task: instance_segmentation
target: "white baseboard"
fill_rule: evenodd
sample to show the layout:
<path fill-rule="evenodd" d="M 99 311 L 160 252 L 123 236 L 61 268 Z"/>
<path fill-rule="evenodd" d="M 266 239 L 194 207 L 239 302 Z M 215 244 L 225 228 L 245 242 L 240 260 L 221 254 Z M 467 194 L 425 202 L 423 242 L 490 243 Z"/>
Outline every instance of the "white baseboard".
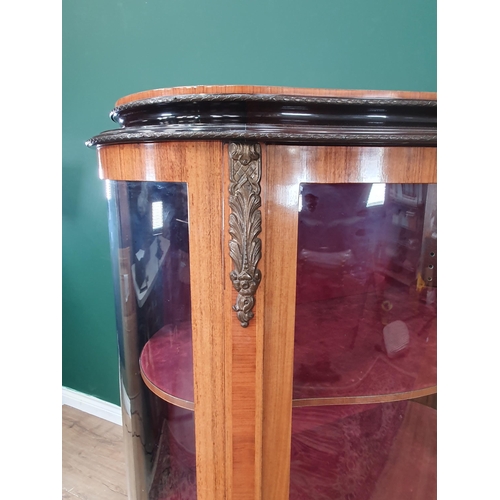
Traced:
<path fill-rule="evenodd" d="M 62 404 L 67 405 L 119 425 L 122 425 L 122 416 L 121 407 L 111 403 L 104 401 L 92 396 L 64 387 L 62 387 Z"/>

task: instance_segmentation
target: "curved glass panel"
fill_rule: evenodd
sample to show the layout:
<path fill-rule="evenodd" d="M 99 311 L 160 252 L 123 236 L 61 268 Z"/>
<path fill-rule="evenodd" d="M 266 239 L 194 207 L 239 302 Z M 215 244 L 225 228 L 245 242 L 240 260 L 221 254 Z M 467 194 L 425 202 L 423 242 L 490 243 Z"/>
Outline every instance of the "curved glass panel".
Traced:
<path fill-rule="evenodd" d="M 420 184 L 301 184 L 298 240 L 297 292 L 293 399 L 351 397 L 396 394 L 410 391 L 431 392 L 436 383 L 437 240 L 436 217 L 436 186 Z"/>
<path fill-rule="evenodd" d="M 436 419 L 436 409 L 416 401 L 401 401 L 369 405 L 330 406 L 293 408 L 290 500 L 431 500 L 436 499 Z"/>
<path fill-rule="evenodd" d="M 192 410 L 193 389 L 187 190 L 186 184 L 180 183 L 106 181 L 109 201 L 110 235 L 114 272 L 120 368 L 122 410 L 128 475 L 129 499 L 134 500 L 196 500 L 194 414 Z"/>

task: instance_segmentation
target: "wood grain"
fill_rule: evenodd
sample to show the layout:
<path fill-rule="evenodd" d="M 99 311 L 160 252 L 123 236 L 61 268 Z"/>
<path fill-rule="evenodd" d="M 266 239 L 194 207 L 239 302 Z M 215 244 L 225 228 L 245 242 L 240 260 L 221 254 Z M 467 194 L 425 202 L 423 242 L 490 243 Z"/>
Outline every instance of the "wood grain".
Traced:
<path fill-rule="evenodd" d="M 268 145 L 266 149 L 267 159 L 266 165 L 267 185 L 266 223 L 267 227 L 265 277 L 264 403 L 263 434 L 263 500 L 288 500 L 289 494 L 294 335 L 299 185 L 304 182 L 325 183 L 389 182 L 400 183 L 436 183 L 436 152 L 435 148 L 353 147 Z"/>
<path fill-rule="evenodd" d="M 255 480 L 255 500 L 262 500 L 263 496 L 263 470 L 266 465 L 263 460 L 263 432 L 264 404 L 264 359 L 265 323 L 265 285 L 263 286 L 261 282 L 256 294 L 256 309 L 255 313 L 256 333 L 256 370 L 255 379 L 256 391 L 255 410 L 255 466 L 254 470 Z M 262 218 L 262 230 L 260 235 L 262 256 L 258 266 L 261 271 L 265 268 L 266 262 L 266 241 L 268 233 L 266 218 L 267 194 L 267 170 L 266 166 L 267 158 L 265 144 L 260 144 L 261 148 L 261 162 L 262 166 L 261 181 L 261 195 L 262 206 L 261 210 Z"/>
<path fill-rule="evenodd" d="M 205 145 L 210 150 L 210 143 L 206 142 L 191 143 L 183 142 L 122 144 L 101 146 L 97 147 L 99 167 L 99 177 L 103 179 L 139 181 L 187 182 L 189 166 L 186 162 L 194 153 L 196 157 L 196 151 L 205 151 Z M 220 165 L 212 165 L 211 170 L 218 170 Z"/>
<path fill-rule="evenodd" d="M 254 317 L 247 328 L 243 328 L 233 313 L 231 322 L 232 328 L 232 418 L 232 500 L 254 500 L 256 490 L 255 479 L 256 461 L 256 404 L 257 398 L 256 375 L 256 322 Z M 237 294 L 235 290 L 232 299 L 234 304 Z M 254 313 L 258 312 L 254 307 Z"/>
<path fill-rule="evenodd" d="M 228 201 L 229 169 L 227 145 L 221 157 L 222 144 L 214 142 L 171 142 L 155 144 L 102 146 L 98 148 L 100 177 L 115 180 L 146 180 L 162 182 L 188 182 L 190 233 L 190 252 L 191 280 L 195 395 L 194 399 L 196 434 L 198 499 L 260 499 L 262 441 L 262 379 L 263 323 L 259 305 L 262 299 L 260 290 L 256 296 L 255 316 L 247 329 L 242 328 L 231 308 L 237 296 L 229 277 L 231 262 L 228 253 L 229 236 L 226 225 L 229 212 Z M 167 399 L 166 395 L 159 393 L 146 379 L 145 383 L 160 397 Z"/>
<path fill-rule="evenodd" d="M 126 479 L 126 472 L 123 448 L 123 432 L 121 426 L 107 421 L 63 404 L 62 409 L 62 499 L 117 500 L 127 500 Z"/>
<path fill-rule="evenodd" d="M 142 379 L 147 387 L 155 394 L 160 398 L 176 406 L 189 410 L 194 411 L 194 402 L 182 399 L 172 395 L 164 391 L 152 382 L 146 375 L 141 366 L 140 371 Z"/>
<path fill-rule="evenodd" d="M 370 183 L 375 182 L 410 183 L 414 182 L 425 183 L 437 183 L 436 154 L 436 148 L 386 147 L 349 147 L 327 146 L 268 146 L 276 161 L 286 165 L 287 181 L 286 189 L 290 192 L 294 189 L 293 193 L 297 198 L 294 203 L 298 203 L 298 183 Z"/>
<path fill-rule="evenodd" d="M 437 386 L 406 392 L 376 395 L 358 396 L 340 397 L 322 398 L 314 398 L 294 399 L 292 402 L 292 407 L 317 406 L 345 405 L 360 404 L 366 404 L 381 403 L 399 401 L 417 398 L 426 398 L 437 393 Z"/>
<path fill-rule="evenodd" d="M 133 144 L 105 146 L 98 148 L 100 177 L 115 180 L 141 180 L 163 182 L 187 182 L 188 187 L 189 233 L 191 280 L 194 397 L 197 471 L 198 500 L 224 500 L 226 487 L 225 420 L 226 405 L 225 394 L 225 362 L 224 315 L 224 286 L 222 237 L 222 180 L 221 176 L 222 146 L 219 142 L 173 142 L 153 144 Z"/>
<path fill-rule="evenodd" d="M 122 97 L 116 102 L 116 106 L 132 102 L 138 100 L 164 96 L 192 94 L 234 94 L 238 93 L 255 94 L 268 94 L 287 95 L 312 96 L 358 98 L 392 98 L 411 99 L 436 100 L 436 93 L 430 92 L 418 92 L 386 90 L 352 90 L 330 89 L 300 88 L 276 86 L 222 85 L 210 85 L 208 86 L 200 85 L 198 86 L 187 86 L 155 89 L 139 92 Z"/>
<path fill-rule="evenodd" d="M 223 335 L 224 327 L 224 309 L 223 294 L 224 286 L 222 236 L 222 181 L 220 173 L 222 162 L 222 148 L 219 142 L 200 144 L 187 144 L 177 150 L 182 154 L 176 163 L 187 167 L 189 230 L 193 348 L 194 400 L 196 441 L 197 486 L 198 500 L 224 499 L 226 483 L 225 444 L 225 344 Z M 162 158 L 157 158 L 159 168 L 168 168 L 168 163 Z M 160 152 L 170 150 L 170 144 L 161 144 Z"/>
<path fill-rule="evenodd" d="M 237 294 L 228 275 L 233 269 L 233 263 L 227 252 L 225 262 L 225 289 L 227 365 L 227 380 L 226 389 L 231 396 L 228 402 L 227 428 L 232 430 L 228 436 L 228 463 L 232 464 L 228 473 L 228 498 L 236 500 L 261 500 L 262 444 L 262 410 L 263 322 L 262 291 L 260 286 L 256 293 L 256 303 L 253 310 L 254 316 L 247 327 L 243 328 L 231 307 L 236 301 Z M 223 171 L 224 183 L 224 222 L 226 226 L 224 233 L 224 249 L 228 252 L 230 236 L 228 229 L 228 222 L 230 211 L 228 200 L 229 186 L 229 157 L 228 146 L 224 145 L 224 167 Z M 262 259 L 257 266 L 262 269 Z M 262 239 L 262 233 L 258 236 Z"/>
<path fill-rule="evenodd" d="M 263 278 L 256 295 L 255 316 L 247 329 L 241 327 L 231 308 L 237 295 L 228 276 L 232 266 L 228 250 L 229 235 L 227 230 L 229 169 L 227 144 L 201 141 L 111 145 L 98 147 L 100 177 L 116 180 L 145 180 L 163 182 L 187 182 L 190 226 L 190 249 L 195 421 L 196 433 L 198 500 L 289 500 L 291 428 L 299 185 L 304 182 L 332 183 L 363 182 L 436 183 L 436 152 L 435 148 L 299 146 L 262 145 L 262 234 L 263 256 L 259 265 Z M 226 91 L 243 92 L 243 87 L 224 87 Z M 213 87 L 212 92 L 222 92 L 220 87 Z M 184 87 L 179 93 L 193 93 Z M 208 91 L 206 87 L 197 87 L 199 92 Z M 366 403 L 349 399 L 348 403 Z M 255 92 L 263 92 L 262 88 L 254 87 Z"/>
<path fill-rule="evenodd" d="M 295 174 L 286 161 L 281 161 L 280 153 L 272 146 L 267 146 L 266 152 L 265 176 L 266 201 L 265 218 L 266 232 L 264 241 L 265 257 L 263 264 L 263 276 L 265 309 L 263 417 L 263 461 L 262 482 L 263 500 L 288 500 L 290 467 L 293 360 L 297 254 L 297 230 L 298 185 L 294 180 Z"/>
<path fill-rule="evenodd" d="M 233 413 L 233 329 L 235 327 L 235 313 L 231 310 L 231 306 L 235 303 L 236 296 L 236 292 L 230 279 L 229 274 L 233 268 L 233 264 L 229 254 L 229 244 L 230 238 L 228 221 L 230 212 L 229 203 L 229 174 L 230 170 L 228 144 L 224 144 L 222 156 L 222 169 L 221 176 L 223 183 L 222 192 L 223 214 L 223 251 L 224 259 L 223 263 L 224 285 L 224 293 L 223 300 L 225 309 L 224 320 L 225 354 L 225 364 L 226 418 L 226 497 L 229 500 L 233 498 L 233 493 L 234 477 L 233 473 L 234 465 L 234 446 L 239 447 L 238 438 L 234 442 Z"/>

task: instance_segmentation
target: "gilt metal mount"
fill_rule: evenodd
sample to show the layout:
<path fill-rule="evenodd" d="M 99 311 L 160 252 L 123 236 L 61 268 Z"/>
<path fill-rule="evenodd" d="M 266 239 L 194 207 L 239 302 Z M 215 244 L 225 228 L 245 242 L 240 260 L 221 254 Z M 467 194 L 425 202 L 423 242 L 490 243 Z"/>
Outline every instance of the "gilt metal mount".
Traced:
<path fill-rule="evenodd" d="M 261 241 L 258 237 L 261 231 L 261 213 L 259 209 L 261 205 L 260 191 L 261 169 L 261 153 L 259 144 L 230 143 L 229 148 L 230 166 L 229 205 L 231 212 L 229 218 L 229 232 L 231 236 L 229 243 L 230 256 L 233 261 L 234 267 L 230 274 L 231 281 L 238 294 L 233 310 L 235 311 L 242 327 L 247 327 L 250 320 L 254 315 L 252 311 L 255 303 L 255 293 L 261 280 L 261 271 L 256 267 L 261 257 Z"/>

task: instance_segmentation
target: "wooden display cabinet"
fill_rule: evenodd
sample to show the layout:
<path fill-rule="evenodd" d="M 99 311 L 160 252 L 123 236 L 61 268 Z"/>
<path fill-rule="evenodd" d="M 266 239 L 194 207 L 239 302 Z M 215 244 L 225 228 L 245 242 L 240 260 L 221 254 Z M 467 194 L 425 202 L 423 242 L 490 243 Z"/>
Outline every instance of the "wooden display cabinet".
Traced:
<path fill-rule="evenodd" d="M 107 182 L 111 243 L 114 263 L 122 403 L 130 500 L 429 500 L 436 497 L 436 313 L 437 309 L 436 148 L 436 95 L 431 93 L 352 91 L 236 86 L 197 86 L 146 91 L 119 99 L 110 117 L 122 127 L 104 132 L 87 141 L 97 148 L 100 176 Z"/>

